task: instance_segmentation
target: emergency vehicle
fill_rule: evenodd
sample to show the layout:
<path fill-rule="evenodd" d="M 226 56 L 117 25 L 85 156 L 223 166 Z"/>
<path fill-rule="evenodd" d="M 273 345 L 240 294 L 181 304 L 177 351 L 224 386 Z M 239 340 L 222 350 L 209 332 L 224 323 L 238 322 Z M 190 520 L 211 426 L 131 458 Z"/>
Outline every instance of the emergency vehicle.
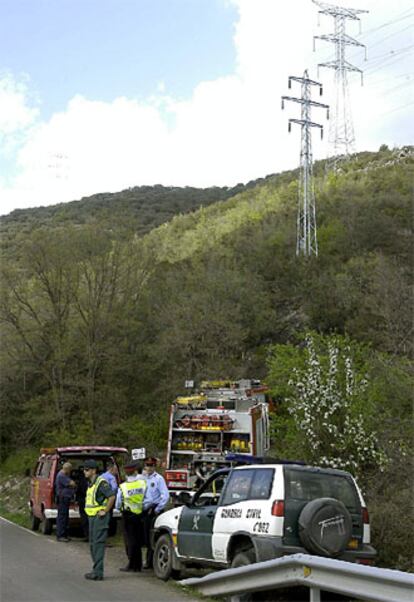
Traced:
<path fill-rule="evenodd" d="M 105 472 L 109 460 L 117 465 L 117 458 L 127 455 L 128 449 L 121 447 L 89 446 L 69 446 L 71 447 L 42 448 L 31 479 L 29 506 L 31 521 L 31 530 L 36 531 L 40 528 L 45 535 L 51 535 L 57 516 L 57 509 L 55 497 L 55 482 L 57 474 L 65 462 L 71 462 L 72 468 L 71 479 L 77 483 L 83 477 L 83 466 L 86 459 L 95 459 L 98 463 L 98 473 Z M 69 519 L 72 524 L 80 521 L 79 506 L 77 501 L 75 488 L 73 500 L 70 506 Z M 116 530 L 116 520 L 112 520 L 110 527 L 110 534 L 114 534 Z M 117 511 L 113 511 L 113 519 L 119 518 L 121 514 Z"/>
<path fill-rule="evenodd" d="M 179 578 L 180 573 L 186 566 L 218 568 L 239 567 L 292 554 L 311 554 L 365 564 L 374 564 L 377 551 L 371 546 L 369 516 L 363 497 L 352 475 L 345 471 L 283 461 L 271 461 L 217 470 L 186 504 L 165 512 L 156 519 L 152 533 L 152 542 L 154 549 L 154 572 L 159 579 Z"/>
<path fill-rule="evenodd" d="M 269 448 L 269 418 L 268 389 L 259 380 L 245 380 L 235 381 L 203 381 L 197 391 L 190 395 L 179 397 L 171 405 L 165 478 L 171 495 L 175 497 L 180 491 L 190 491 L 198 487 L 216 470 L 230 465 L 228 454 L 234 453 L 259 456 L 265 456 Z"/>

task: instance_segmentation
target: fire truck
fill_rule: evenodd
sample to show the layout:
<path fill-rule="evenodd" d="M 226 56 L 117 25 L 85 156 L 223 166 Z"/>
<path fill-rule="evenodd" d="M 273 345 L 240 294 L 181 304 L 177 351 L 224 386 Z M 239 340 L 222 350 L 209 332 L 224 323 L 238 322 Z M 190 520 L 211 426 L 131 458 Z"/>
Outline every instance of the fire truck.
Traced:
<path fill-rule="evenodd" d="M 202 381 L 200 387 L 190 395 L 178 397 L 171 406 L 165 478 L 170 492 L 174 498 L 180 491 L 190 491 L 196 488 L 214 471 L 230 464 L 230 454 L 264 456 L 269 448 L 269 407 L 268 388 L 259 381 L 246 379 L 237 381 Z"/>

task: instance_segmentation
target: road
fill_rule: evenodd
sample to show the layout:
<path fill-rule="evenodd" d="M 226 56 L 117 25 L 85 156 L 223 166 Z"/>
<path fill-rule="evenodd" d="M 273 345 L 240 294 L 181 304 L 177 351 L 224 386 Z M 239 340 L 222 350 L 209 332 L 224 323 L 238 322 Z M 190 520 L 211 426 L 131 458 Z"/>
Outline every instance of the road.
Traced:
<path fill-rule="evenodd" d="M 199 599 L 190 596 L 172 583 L 164 583 L 155 578 L 152 572 L 146 571 L 139 573 L 119 573 L 119 567 L 125 564 L 125 557 L 119 548 L 108 548 L 106 552 L 104 582 L 95 582 L 86 580 L 83 575 L 91 569 L 91 562 L 88 544 L 83 542 L 58 543 L 56 539 L 32 532 L 0 518 L 1 543 L 0 554 L 0 596 L 1 602 L 131 602 L 199 602 Z"/>

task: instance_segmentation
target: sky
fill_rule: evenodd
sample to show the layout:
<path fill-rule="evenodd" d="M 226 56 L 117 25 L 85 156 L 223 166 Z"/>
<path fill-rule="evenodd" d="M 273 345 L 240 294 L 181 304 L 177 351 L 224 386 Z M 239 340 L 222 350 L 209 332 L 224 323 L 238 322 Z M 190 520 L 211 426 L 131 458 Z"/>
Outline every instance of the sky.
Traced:
<path fill-rule="evenodd" d="M 281 95 L 301 96 L 299 83 L 288 89 L 288 75 L 302 76 L 306 68 L 311 78 L 324 84 L 324 96 L 313 93 L 313 100 L 333 105 L 335 97 L 333 69 L 317 69 L 317 64 L 334 59 L 334 46 L 327 42 L 313 37 L 333 33 L 333 18 L 318 14 L 318 6 L 310 0 L 87 0 L 0 0 L 0 213 L 80 199 L 96 193 L 113 192 L 140 185 L 191 186 L 231 186 L 299 166 L 300 128 L 295 126 L 288 134 L 288 118 L 300 118 L 300 105 L 288 102 L 281 111 Z M 378 149 L 382 143 L 392 147 L 413 143 L 414 9 L 411 0 L 337 0 L 337 5 L 370 11 L 359 15 L 360 21 L 347 21 L 346 33 L 367 47 L 367 61 L 362 47 L 347 46 L 346 59 L 364 72 L 364 86 L 358 73 L 349 74 L 349 91 L 357 151 Z M 312 120 L 324 125 L 326 136 L 313 135 L 313 158 L 324 158 L 330 153 L 329 127 L 324 110 L 312 109 Z"/>

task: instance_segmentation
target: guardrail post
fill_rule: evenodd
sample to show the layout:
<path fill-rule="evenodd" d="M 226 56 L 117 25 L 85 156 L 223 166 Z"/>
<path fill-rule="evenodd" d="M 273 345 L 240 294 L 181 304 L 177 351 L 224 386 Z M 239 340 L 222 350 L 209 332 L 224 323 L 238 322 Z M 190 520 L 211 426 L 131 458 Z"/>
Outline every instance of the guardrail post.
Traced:
<path fill-rule="evenodd" d="M 318 588 L 311 587 L 310 590 L 310 602 L 321 602 L 320 589 Z"/>

